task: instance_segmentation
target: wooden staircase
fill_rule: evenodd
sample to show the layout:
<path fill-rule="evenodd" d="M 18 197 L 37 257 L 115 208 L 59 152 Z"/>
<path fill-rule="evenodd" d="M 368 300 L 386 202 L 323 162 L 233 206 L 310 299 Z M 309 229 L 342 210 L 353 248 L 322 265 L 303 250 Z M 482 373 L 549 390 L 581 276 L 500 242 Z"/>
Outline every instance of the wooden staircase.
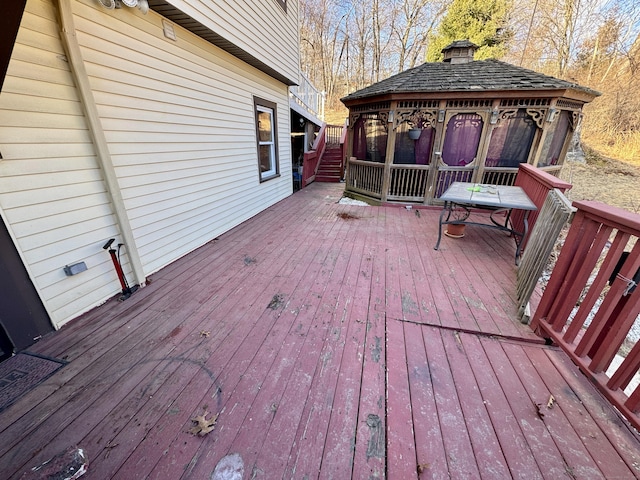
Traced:
<path fill-rule="evenodd" d="M 339 144 L 327 144 L 324 153 L 321 158 L 316 175 L 315 181 L 320 182 L 339 182 L 341 179 L 342 158 L 341 147 Z"/>

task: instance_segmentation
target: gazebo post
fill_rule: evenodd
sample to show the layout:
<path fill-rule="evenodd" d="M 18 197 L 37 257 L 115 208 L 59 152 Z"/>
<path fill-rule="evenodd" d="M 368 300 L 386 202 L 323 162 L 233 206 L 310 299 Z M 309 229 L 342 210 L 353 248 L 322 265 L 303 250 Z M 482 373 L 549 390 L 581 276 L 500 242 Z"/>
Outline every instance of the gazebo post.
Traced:
<path fill-rule="evenodd" d="M 429 205 L 433 203 L 434 195 L 435 194 L 438 175 L 439 163 L 442 156 L 435 153 L 441 152 L 444 139 L 446 108 L 446 101 L 440 99 L 438 109 L 438 119 L 435 125 L 435 130 L 428 175 L 426 189 L 424 197 L 424 204 Z"/>
<path fill-rule="evenodd" d="M 391 104 L 387 121 L 387 141 L 385 159 L 385 166 L 383 172 L 383 182 L 381 196 L 381 201 L 386 203 L 390 184 L 391 166 L 393 162 L 395 149 L 395 140 L 396 132 L 394 127 L 395 123 L 395 111 L 398 103 L 394 100 Z"/>

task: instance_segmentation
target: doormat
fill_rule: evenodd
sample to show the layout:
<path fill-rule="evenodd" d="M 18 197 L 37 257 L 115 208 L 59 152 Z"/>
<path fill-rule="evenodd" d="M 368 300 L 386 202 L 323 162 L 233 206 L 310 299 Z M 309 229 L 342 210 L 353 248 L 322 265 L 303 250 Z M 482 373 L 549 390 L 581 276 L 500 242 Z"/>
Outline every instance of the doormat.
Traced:
<path fill-rule="evenodd" d="M 1 363 L 0 364 L 0 413 L 23 395 L 55 373 L 58 369 L 62 368 L 67 362 L 50 358 L 27 352 L 21 352 Z"/>

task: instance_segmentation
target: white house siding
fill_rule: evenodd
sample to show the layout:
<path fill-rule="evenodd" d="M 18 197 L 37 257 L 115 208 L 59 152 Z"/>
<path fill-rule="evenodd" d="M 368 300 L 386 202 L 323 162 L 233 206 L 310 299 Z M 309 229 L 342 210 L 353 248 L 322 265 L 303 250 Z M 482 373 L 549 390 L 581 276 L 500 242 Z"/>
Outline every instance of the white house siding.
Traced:
<path fill-rule="evenodd" d="M 59 37 L 55 8 L 48 0 L 29 0 L 27 5 L 0 98 L 0 148 L 3 158 L 0 162 L 0 210 L 36 288 L 55 326 L 59 326 L 72 317 L 113 295 L 117 280 L 108 256 L 101 247 L 105 240 L 117 234 L 117 229 L 81 106 Z M 89 270 L 73 277 L 65 277 L 63 265 L 85 260 Z"/>
<path fill-rule="evenodd" d="M 78 38 L 143 266 L 147 275 L 200 246 L 290 194 L 292 190 L 288 99 L 286 86 L 176 25 L 176 42 L 163 36 L 162 17 L 151 11 L 145 16 L 136 9 L 125 8 L 105 13 L 89 0 L 73 4 Z M 281 177 L 263 183 L 259 182 L 253 99 L 254 95 L 278 104 L 278 142 Z"/>
<path fill-rule="evenodd" d="M 176 42 L 163 37 L 162 17 L 150 10 L 146 16 L 136 9 L 105 10 L 92 0 L 72 1 L 77 36 L 136 243 L 142 263 L 145 275 L 149 275 L 292 193 L 288 87 L 176 25 Z M 25 264 L 55 326 L 59 326 L 117 293 L 120 287 L 103 244 L 111 236 L 122 241 L 77 92 L 59 38 L 55 7 L 50 0 L 29 0 L 0 99 L 0 205 L 1 212 Z M 255 133 L 254 95 L 277 104 L 280 177 L 260 184 Z M 72 277 L 64 276 L 63 265 L 84 260 L 89 270 Z"/>
<path fill-rule="evenodd" d="M 166 0 L 170 3 L 224 38 L 287 77 L 296 81 L 299 77 L 299 52 L 298 0 L 287 0 L 286 13 L 277 0 L 260 0 L 254 1 L 238 0 Z"/>

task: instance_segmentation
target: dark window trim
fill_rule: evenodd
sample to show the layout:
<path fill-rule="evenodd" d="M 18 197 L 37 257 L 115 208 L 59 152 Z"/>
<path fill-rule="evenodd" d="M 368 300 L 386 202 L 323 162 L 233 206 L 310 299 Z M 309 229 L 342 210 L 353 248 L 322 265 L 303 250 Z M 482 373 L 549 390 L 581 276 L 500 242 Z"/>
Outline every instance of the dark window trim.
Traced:
<path fill-rule="evenodd" d="M 254 118 L 256 137 L 256 149 L 257 157 L 258 175 L 260 183 L 268 181 L 272 179 L 280 177 L 279 160 L 278 135 L 277 114 L 277 104 L 273 102 L 255 96 L 253 97 L 254 109 Z M 258 123 L 258 107 L 264 107 L 273 110 L 273 119 L 274 151 L 275 174 L 270 175 L 264 178 L 260 169 L 260 141 Z"/>
<path fill-rule="evenodd" d="M 286 14 L 287 10 L 287 0 L 276 0 L 276 1 L 281 7 L 284 11 Z"/>

